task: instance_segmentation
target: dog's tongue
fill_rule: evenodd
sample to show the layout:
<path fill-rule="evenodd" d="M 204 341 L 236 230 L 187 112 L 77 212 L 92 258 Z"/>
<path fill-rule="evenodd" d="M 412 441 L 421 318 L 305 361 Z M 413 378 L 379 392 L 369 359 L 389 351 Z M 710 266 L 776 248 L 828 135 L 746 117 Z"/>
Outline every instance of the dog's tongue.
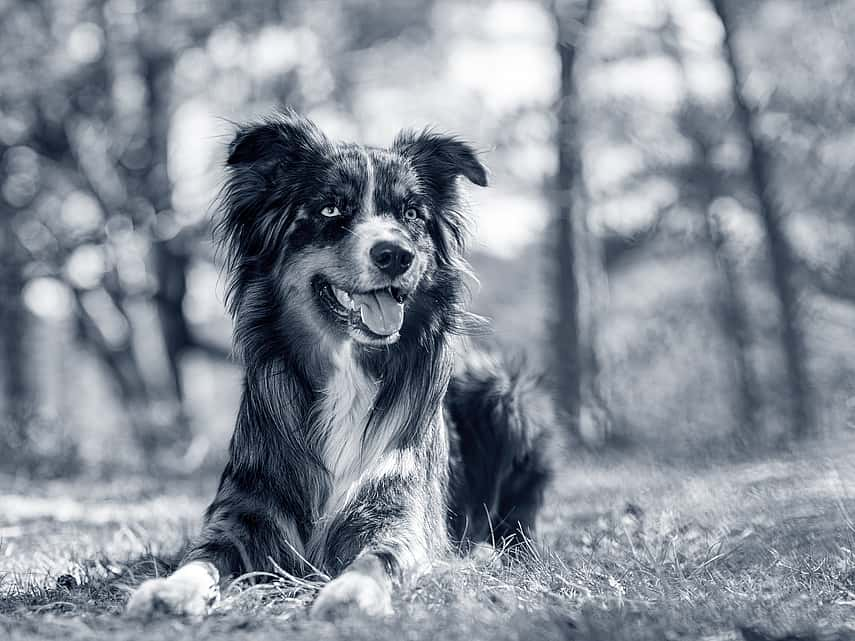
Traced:
<path fill-rule="evenodd" d="M 380 291 L 367 294 L 353 294 L 352 298 L 359 306 L 362 322 L 374 333 L 383 336 L 389 336 L 400 330 L 403 322 L 403 304 L 396 301 L 388 291 Z"/>

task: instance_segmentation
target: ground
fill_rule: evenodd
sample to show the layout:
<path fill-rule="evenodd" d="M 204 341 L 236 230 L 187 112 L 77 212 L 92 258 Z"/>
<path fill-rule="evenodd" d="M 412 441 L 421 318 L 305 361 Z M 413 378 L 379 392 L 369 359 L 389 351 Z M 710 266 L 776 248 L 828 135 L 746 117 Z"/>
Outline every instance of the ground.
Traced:
<path fill-rule="evenodd" d="M 318 586 L 281 575 L 272 583 L 252 585 L 249 576 L 232 585 L 215 614 L 202 622 L 163 619 L 143 624 L 124 619 L 121 612 L 129 590 L 143 578 L 165 570 L 194 529 L 203 508 L 215 489 L 216 477 L 193 481 L 143 478 L 64 481 L 39 484 L 0 478 L 0 639 L 247 639 L 251 638 L 396 640 L 401 639 L 566 639 L 610 641 L 660 639 L 855 639 L 855 568 L 855 441 L 801 445 L 790 451 L 737 462 L 707 458 L 702 464 L 634 453 L 571 456 L 550 493 L 537 544 L 517 561 L 505 554 L 451 562 L 423 578 L 415 588 L 397 596 L 395 616 L 375 622 L 355 616 L 334 624 L 309 621 L 305 610 Z"/>

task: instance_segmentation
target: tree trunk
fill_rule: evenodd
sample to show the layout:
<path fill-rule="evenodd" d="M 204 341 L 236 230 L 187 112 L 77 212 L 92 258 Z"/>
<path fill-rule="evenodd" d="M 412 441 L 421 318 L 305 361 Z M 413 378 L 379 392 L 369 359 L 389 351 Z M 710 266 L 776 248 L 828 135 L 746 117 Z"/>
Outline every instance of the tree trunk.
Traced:
<path fill-rule="evenodd" d="M 186 291 L 186 274 L 189 258 L 185 253 L 173 251 L 168 242 L 160 240 L 153 243 L 152 249 L 155 275 L 158 283 L 158 290 L 155 296 L 155 301 L 168 363 L 173 391 L 179 403 L 184 401 L 184 388 L 180 369 L 181 359 L 185 351 L 190 345 L 189 329 L 183 311 L 183 304 Z"/>
<path fill-rule="evenodd" d="M 157 3 L 151 3 L 147 9 L 147 17 L 136 44 L 143 78 L 147 90 L 145 131 L 151 160 L 136 184 L 141 196 L 151 204 L 157 216 L 172 216 L 172 185 L 168 175 L 168 138 L 171 116 L 172 76 L 174 52 L 159 32 L 159 26 L 165 19 L 162 13 L 165 9 Z M 189 249 L 181 236 L 171 238 L 152 238 L 150 250 L 157 287 L 154 302 L 158 317 L 168 376 L 160 390 L 174 405 L 175 412 L 171 436 L 184 445 L 189 443 L 192 437 L 188 418 L 184 408 L 185 392 L 181 370 L 182 358 L 192 342 L 183 307 L 187 286 L 187 270 L 189 263 Z"/>
<path fill-rule="evenodd" d="M 590 231 L 587 219 L 587 211 L 583 212 L 575 218 L 576 262 L 578 293 L 579 378 L 580 382 L 579 434 L 585 444 L 594 447 L 604 445 L 613 434 L 613 419 L 600 381 L 601 367 L 598 349 L 598 324 L 609 290 L 609 283 L 604 261 L 604 250 L 602 240 Z"/>
<path fill-rule="evenodd" d="M 0 274 L 0 363 L 2 370 L 3 411 L 15 432 L 12 439 L 21 446 L 26 438 L 26 415 L 34 408 L 34 394 L 28 364 L 29 360 L 26 353 L 27 331 L 30 320 L 22 296 L 25 282 L 23 249 L 18 242 L 12 224 L 15 209 L 0 201 Z"/>
<path fill-rule="evenodd" d="M 592 9 L 593 0 L 578 2 L 557 0 L 554 9 L 558 36 L 557 49 L 560 60 L 560 93 L 557 105 L 558 127 L 557 135 L 558 167 L 555 179 L 555 210 L 554 233 L 555 269 L 553 289 L 555 296 L 554 320 L 551 327 L 553 360 L 552 368 L 559 407 L 566 417 L 574 434 L 580 437 L 582 424 L 581 420 L 584 343 L 580 340 L 580 297 L 579 280 L 581 273 L 577 253 L 585 247 L 584 239 L 577 238 L 578 223 L 573 219 L 580 215 L 574 208 L 580 173 L 580 161 L 578 148 L 575 67 L 578 46 Z M 595 363 L 591 358 L 587 358 L 589 367 Z"/>
<path fill-rule="evenodd" d="M 79 334 L 86 346 L 92 350 L 106 370 L 117 389 L 135 438 L 147 457 L 151 457 L 154 442 L 158 440 L 153 399 L 144 377 L 141 365 L 134 350 L 132 320 L 123 305 L 123 293 L 115 273 L 107 275 L 99 289 L 87 293 L 68 283 L 74 292 L 77 304 L 75 308 Z M 92 70 L 93 78 L 65 89 L 77 116 L 67 118 L 61 123 L 52 121 L 40 107 L 38 97 L 34 97 L 33 114 L 36 120 L 32 128 L 31 143 L 38 152 L 51 159 L 65 171 L 79 176 L 88 192 L 97 200 L 106 214 L 111 215 L 124 204 L 124 194 L 111 194 L 103 192 L 81 161 L 81 143 L 75 136 L 75 119 L 84 120 L 105 115 L 91 113 L 79 103 L 79 95 L 86 86 L 108 86 L 109 74 L 105 58 Z M 109 340 L 102 328 L 103 319 L 87 307 L 85 300 L 90 296 L 102 295 L 115 306 L 115 310 L 127 324 L 130 333 L 119 340 Z"/>
<path fill-rule="evenodd" d="M 739 419 L 738 436 L 746 443 L 755 442 L 759 436 L 760 400 L 758 396 L 758 383 L 749 357 L 750 349 L 749 323 L 735 266 L 728 253 L 724 236 L 710 208 L 716 194 L 714 188 L 707 188 L 701 196 L 701 203 L 705 230 L 718 276 L 719 288 L 717 295 L 717 304 L 722 330 L 731 345 L 732 361 L 736 376 L 736 386 L 739 397 Z M 717 179 L 711 175 L 708 147 L 700 143 L 699 168 L 707 174 L 707 182 Z"/>
<path fill-rule="evenodd" d="M 798 319 L 798 296 L 793 280 L 795 262 L 793 253 L 783 228 L 783 217 L 771 193 L 772 175 L 771 159 L 757 133 L 756 115 L 749 106 L 743 94 L 745 74 L 735 51 L 733 39 L 734 25 L 725 0 L 710 0 L 724 29 L 723 50 L 724 58 L 732 73 L 732 99 L 735 118 L 745 138 L 749 153 L 749 176 L 757 201 L 760 218 L 766 234 L 771 264 L 773 285 L 779 302 L 783 348 L 787 372 L 787 384 L 790 396 L 792 416 L 792 432 L 797 438 L 809 434 L 813 428 L 813 421 L 809 380 L 807 369 L 807 352 Z"/>
<path fill-rule="evenodd" d="M 736 265 L 729 254 L 725 237 L 710 207 L 721 190 L 721 177 L 711 163 L 710 154 L 713 142 L 704 127 L 692 121 L 692 115 L 702 109 L 693 99 L 677 27 L 670 11 L 662 28 L 662 46 L 679 66 L 682 83 L 687 95 L 685 108 L 679 118 L 682 131 L 694 147 L 693 160 L 682 182 L 699 187 L 695 196 L 703 218 L 704 230 L 717 277 L 716 305 L 721 329 L 730 346 L 732 366 L 736 376 L 735 386 L 739 401 L 739 419 L 738 436 L 745 444 L 755 441 L 759 435 L 761 402 L 758 383 L 750 358 L 750 320 L 743 299 Z"/>
<path fill-rule="evenodd" d="M 171 379 L 171 392 L 179 403 L 183 402 L 184 390 L 180 369 L 181 358 L 190 344 L 190 335 L 183 309 L 184 298 L 186 294 L 186 274 L 189 263 L 188 251 L 181 237 L 166 239 L 153 239 L 151 248 L 154 272 L 157 282 L 155 301 Z M 158 216 L 172 216 L 171 201 L 172 186 L 167 173 L 167 159 L 168 129 L 171 115 L 170 100 L 172 61 L 169 53 L 143 43 L 140 48 L 142 71 L 147 90 L 147 132 L 151 159 L 142 183 L 145 198 L 150 202 Z"/>
<path fill-rule="evenodd" d="M 101 320 L 91 312 L 86 303 L 87 296 L 94 294 L 72 287 L 76 304 L 76 317 L 80 331 L 88 347 L 93 350 L 109 374 L 119 393 L 119 397 L 125 410 L 136 441 L 141 449 L 146 460 L 151 460 L 159 443 L 158 430 L 154 429 L 152 418 L 152 403 L 148 389 L 132 346 L 130 333 L 117 340 L 110 340 L 102 329 Z"/>

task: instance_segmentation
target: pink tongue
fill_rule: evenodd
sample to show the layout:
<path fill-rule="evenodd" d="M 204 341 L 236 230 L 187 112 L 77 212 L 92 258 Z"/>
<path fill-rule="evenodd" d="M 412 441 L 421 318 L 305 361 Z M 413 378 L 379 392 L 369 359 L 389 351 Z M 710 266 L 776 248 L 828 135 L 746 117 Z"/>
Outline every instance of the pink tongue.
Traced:
<path fill-rule="evenodd" d="M 389 336 L 400 330 L 403 320 L 403 304 L 397 302 L 387 290 L 368 294 L 356 294 L 352 295 L 353 300 L 359 305 L 362 321 L 373 333 L 383 336 Z"/>

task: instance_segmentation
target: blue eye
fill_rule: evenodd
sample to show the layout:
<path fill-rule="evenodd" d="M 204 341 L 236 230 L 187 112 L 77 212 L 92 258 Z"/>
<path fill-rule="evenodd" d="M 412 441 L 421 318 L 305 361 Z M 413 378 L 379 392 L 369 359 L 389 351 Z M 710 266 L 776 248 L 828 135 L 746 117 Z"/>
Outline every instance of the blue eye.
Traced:
<path fill-rule="evenodd" d="M 413 221 L 419 219 L 419 213 L 417 209 L 413 207 L 410 207 L 405 210 L 404 214 L 404 218 L 409 221 Z"/>
<path fill-rule="evenodd" d="M 321 210 L 321 214 L 326 217 L 334 217 L 341 216 L 341 212 L 337 206 L 333 205 L 325 205 Z"/>

